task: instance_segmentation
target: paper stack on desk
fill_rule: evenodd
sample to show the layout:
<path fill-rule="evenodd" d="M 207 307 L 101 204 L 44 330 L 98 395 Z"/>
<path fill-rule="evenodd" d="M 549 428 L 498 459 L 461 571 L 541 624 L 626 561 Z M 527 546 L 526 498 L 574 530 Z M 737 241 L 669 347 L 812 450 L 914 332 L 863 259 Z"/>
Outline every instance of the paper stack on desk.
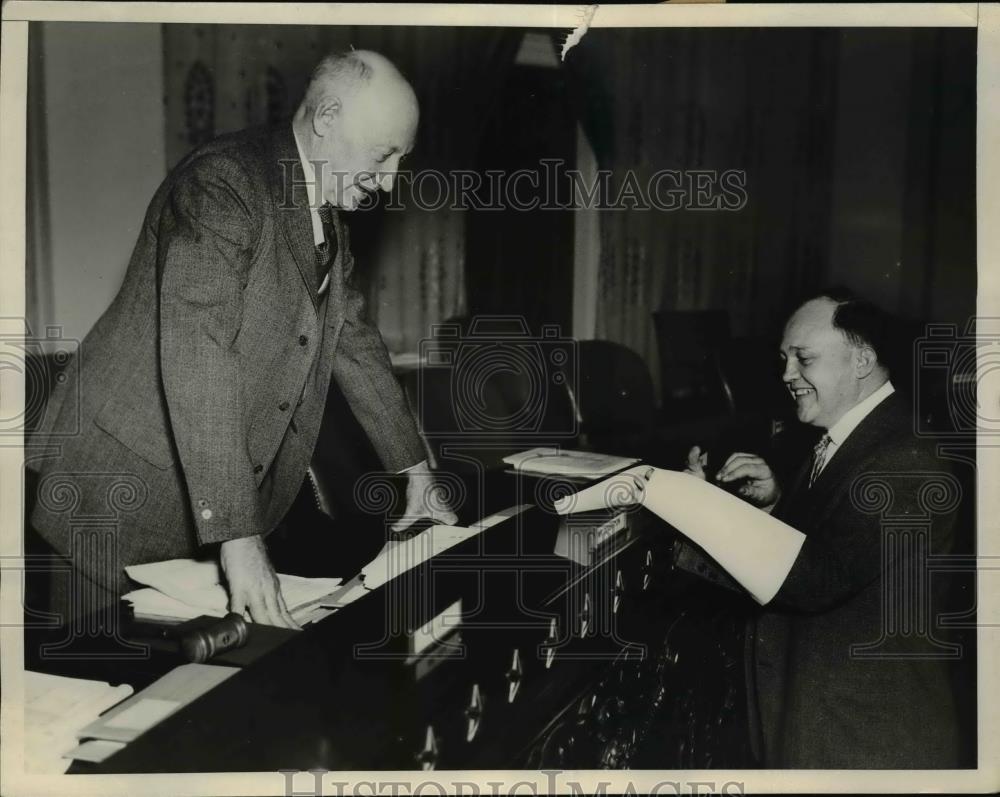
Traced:
<path fill-rule="evenodd" d="M 60 774 L 68 770 L 71 760 L 62 757 L 77 745 L 77 732 L 97 719 L 102 712 L 129 697 L 133 692 L 132 687 L 126 684 L 113 687 L 104 682 L 24 671 L 24 745 L 25 771 L 42 774 Z"/>
<path fill-rule="evenodd" d="M 591 452 L 542 447 L 538 447 L 520 453 L 507 456 L 502 461 L 512 466 L 518 471 L 531 474 L 561 476 L 584 478 L 597 478 L 608 475 L 637 463 L 637 459 L 614 456 Z"/>
<path fill-rule="evenodd" d="M 216 560 L 176 559 L 125 567 L 125 571 L 130 578 L 147 587 L 127 593 L 123 597 L 132 603 L 137 619 L 149 619 L 165 621 L 183 621 L 203 615 L 222 617 L 227 613 L 228 593 L 222 583 L 221 568 Z M 311 616 L 313 609 L 342 583 L 340 578 L 307 578 L 291 575 L 277 574 L 284 600 L 293 618 L 300 623 Z"/>

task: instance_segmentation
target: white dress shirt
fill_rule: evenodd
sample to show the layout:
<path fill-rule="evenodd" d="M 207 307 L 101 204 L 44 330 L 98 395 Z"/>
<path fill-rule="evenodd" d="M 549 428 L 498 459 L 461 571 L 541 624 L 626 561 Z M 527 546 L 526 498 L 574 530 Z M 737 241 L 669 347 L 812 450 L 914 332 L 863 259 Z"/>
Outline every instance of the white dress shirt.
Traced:
<path fill-rule="evenodd" d="M 319 206 L 316 201 L 315 194 L 315 173 L 312 163 L 305 158 L 298 137 L 293 127 L 293 134 L 305 178 L 307 195 L 314 238 L 314 245 L 318 246 L 323 244 L 326 240 L 322 222 L 318 212 Z M 318 290 L 318 294 L 322 294 L 329 288 L 329 271 Z M 426 459 L 418 463 L 399 472 L 406 473 L 428 463 Z"/>
<path fill-rule="evenodd" d="M 824 460 L 817 473 L 821 473 L 848 437 L 861 422 L 883 401 L 895 392 L 892 382 L 888 380 L 868 397 L 861 401 L 849 410 L 831 427 L 827 430 L 826 435 L 830 438 L 830 442 L 826 449 Z"/>

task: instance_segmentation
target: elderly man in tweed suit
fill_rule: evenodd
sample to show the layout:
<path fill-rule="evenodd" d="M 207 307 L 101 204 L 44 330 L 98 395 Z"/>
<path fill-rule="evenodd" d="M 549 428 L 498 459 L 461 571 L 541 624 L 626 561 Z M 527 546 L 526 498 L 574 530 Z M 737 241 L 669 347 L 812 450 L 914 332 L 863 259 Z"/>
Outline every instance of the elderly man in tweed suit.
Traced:
<path fill-rule="evenodd" d="M 338 211 L 356 209 L 369 193 L 390 189 L 400 161 L 413 145 L 419 110 L 412 89 L 389 61 L 376 53 L 360 51 L 326 57 L 317 68 L 290 127 L 252 129 L 221 138 L 195 150 L 168 175 L 151 202 L 119 294 L 83 342 L 66 380 L 52 397 L 38 439 L 59 444 L 54 455 L 40 461 L 38 498 L 30 522 L 76 568 L 73 595 L 58 589 L 57 607 L 75 614 L 81 594 L 105 591 L 111 596 L 125 587 L 124 565 L 203 554 L 217 544 L 233 611 L 248 612 L 255 622 L 293 626 L 262 539 L 280 523 L 303 482 L 316 441 L 330 380 L 335 379 L 387 470 L 408 472 L 406 517 L 436 516 L 445 523 L 456 520 L 448 509 L 431 509 L 433 484 L 421 441 L 377 329 L 366 317 L 364 300 L 355 284 L 348 236 Z M 116 485 L 127 484 L 130 499 L 114 521 L 110 546 L 87 554 L 74 519 L 101 516 Z M 63 499 L 73 496 L 71 513 Z"/>

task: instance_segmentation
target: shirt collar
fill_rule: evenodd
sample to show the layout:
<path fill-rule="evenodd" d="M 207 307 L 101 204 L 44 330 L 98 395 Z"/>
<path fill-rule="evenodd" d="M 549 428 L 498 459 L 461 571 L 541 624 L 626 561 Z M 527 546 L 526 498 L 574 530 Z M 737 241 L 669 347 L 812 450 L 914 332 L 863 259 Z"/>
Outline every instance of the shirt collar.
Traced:
<path fill-rule="evenodd" d="M 827 434 L 833 443 L 839 447 L 862 421 L 883 401 L 894 393 L 894 387 L 888 379 L 883 385 L 866 398 L 847 411 L 834 425 L 827 430 Z"/>
<path fill-rule="evenodd" d="M 292 130 L 305 181 L 315 246 L 321 244 L 325 241 L 325 237 L 321 220 L 318 213 L 318 206 L 315 199 L 315 172 L 312 163 L 305 158 L 298 136 L 293 126 Z"/>

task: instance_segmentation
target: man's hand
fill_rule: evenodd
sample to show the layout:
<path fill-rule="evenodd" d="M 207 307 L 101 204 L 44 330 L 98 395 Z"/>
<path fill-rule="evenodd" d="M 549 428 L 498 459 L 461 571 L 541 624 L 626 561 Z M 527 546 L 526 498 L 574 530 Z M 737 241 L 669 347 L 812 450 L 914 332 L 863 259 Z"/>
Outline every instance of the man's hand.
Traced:
<path fill-rule="evenodd" d="M 225 541 L 220 546 L 220 564 L 228 582 L 229 598 L 229 611 L 243 615 L 248 609 L 252 623 L 299 629 L 299 625 L 292 619 L 281 594 L 278 579 L 268 557 L 262 538 L 258 535 Z"/>
<path fill-rule="evenodd" d="M 643 503 L 647 486 L 658 469 L 645 465 L 639 465 L 613 475 L 578 492 L 566 495 L 553 502 L 553 507 L 558 514 L 563 515 L 632 506 Z"/>
<path fill-rule="evenodd" d="M 688 454 L 686 467 L 684 468 L 684 472 L 704 480 L 706 477 L 705 469 L 708 464 L 708 455 L 707 451 L 703 451 L 699 446 L 695 446 L 690 449 Z"/>
<path fill-rule="evenodd" d="M 391 527 L 391 531 L 398 532 L 404 530 L 421 518 L 429 518 L 445 525 L 454 525 L 457 521 L 457 516 L 449 506 L 442 489 L 435 484 L 433 475 L 425 461 L 407 471 L 408 478 L 405 513 Z"/>
<path fill-rule="evenodd" d="M 753 505 L 768 511 L 776 504 L 780 496 L 780 490 L 769 466 L 760 456 L 739 452 L 731 455 L 716 475 L 715 480 L 723 484 L 736 486 L 732 483 L 743 480 L 736 491 L 739 495 Z"/>

